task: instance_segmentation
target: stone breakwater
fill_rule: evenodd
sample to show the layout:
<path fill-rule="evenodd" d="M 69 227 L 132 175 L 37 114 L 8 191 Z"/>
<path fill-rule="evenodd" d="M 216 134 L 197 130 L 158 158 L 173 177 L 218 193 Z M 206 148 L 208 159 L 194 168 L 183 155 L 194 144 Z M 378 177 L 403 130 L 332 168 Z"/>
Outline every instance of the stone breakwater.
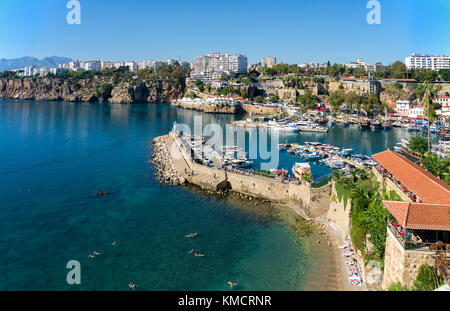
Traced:
<path fill-rule="evenodd" d="M 284 183 L 275 179 L 255 175 L 224 171 L 192 162 L 189 154 L 177 134 L 171 133 L 167 135 L 154 139 L 154 152 L 153 159 L 161 181 L 176 184 L 182 184 L 186 183 L 197 186 L 205 191 L 221 195 L 234 194 L 245 200 L 256 202 L 269 202 L 285 204 L 307 219 L 327 215 L 330 199 L 330 186 L 314 189 L 303 183 Z"/>
<path fill-rule="evenodd" d="M 22 79 L 0 79 L 0 98 L 27 100 L 62 100 L 76 102 L 107 102 L 115 104 L 128 103 L 164 103 L 175 101 L 183 96 L 185 87 L 184 83 L 176 83 L 173 81 L 160 80 L 146 81 L 130 81 L 115 83 L 112 78 L 84 79 L 80 79 L 76 83 L 60 78 L 24 78 Z"/>
<path fill-rule="evenodd" d="M 155 165 L 157 178 L 163 183 L 174 185 L 180 185 L 185 183 L 184 178 L 180 176 L 176 170 L 173 162 L 168 150 L 165 140 L 161 137 L 157 137 L 152 141 L 153 147 L 153 156 L 151 162 Z"/>

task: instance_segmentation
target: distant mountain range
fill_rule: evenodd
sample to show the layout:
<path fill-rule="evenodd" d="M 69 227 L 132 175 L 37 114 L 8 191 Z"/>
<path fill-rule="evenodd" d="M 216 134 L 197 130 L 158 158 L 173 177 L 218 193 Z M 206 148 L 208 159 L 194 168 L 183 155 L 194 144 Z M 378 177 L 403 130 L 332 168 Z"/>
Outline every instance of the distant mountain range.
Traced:
<path fill-rule="evenodd" d="M 39 66 L 53 68 L 51 67 L 56 67 L 60 64 L 68 63 L 73 59 L 64 57 L 53 56 L 51 57 L 47 57 L 40 60 L 36 58 L 32 57 L 25 57 L 14 59 L 0 59 L 0 72 L 6 70 L 22 68 L 28 66 Z"/>

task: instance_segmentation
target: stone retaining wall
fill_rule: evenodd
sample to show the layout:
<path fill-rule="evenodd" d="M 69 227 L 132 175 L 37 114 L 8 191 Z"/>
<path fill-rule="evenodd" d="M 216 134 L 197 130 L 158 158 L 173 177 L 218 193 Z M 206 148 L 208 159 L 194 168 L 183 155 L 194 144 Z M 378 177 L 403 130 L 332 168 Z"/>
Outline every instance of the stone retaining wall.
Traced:
<path fill-rule="evenodd" d="M 385 256 L 383 288 L 387 289 L 393 282 L 401 282 L 401 284 L 409 286 L 413 285 L 413 281 L 417 276 L 419 268 L 422 264 L 427 264 L 431 266 L 435 265 L 434 252 L 428 251 L 404 250 L 402 245 L 393 234 L 389 228 L 387 230 L 386 247 Z"/>
<path fill-rule="evenodd" d="M 306 183 L 283 183 L 279 180 L 255 175 L 245 175 L 221 170 L 194 163 L 190 160 L 190 156 L 185 152 L 184 147 L 179 138 L 172 131 L 168 136 L 173 143 L 177 148 L 171 151 L 172 156 L 176 151 L 181 159 L 177 159 L 173 160 L 175 167 L 180 175 L 189 183 L 197 185 L 206 190 L 211 191 L 217 191 L 218 185 L 222 185 L 225 180 L 228 186 L 231 190 L 242 194 L 256 197 L 274 202 L 287 204 L 299 213 L 310 218 L 324 216 L 327 214 L 329 204 L 330 186 L 325 186 L 321 188 L 313 189 Z"/>

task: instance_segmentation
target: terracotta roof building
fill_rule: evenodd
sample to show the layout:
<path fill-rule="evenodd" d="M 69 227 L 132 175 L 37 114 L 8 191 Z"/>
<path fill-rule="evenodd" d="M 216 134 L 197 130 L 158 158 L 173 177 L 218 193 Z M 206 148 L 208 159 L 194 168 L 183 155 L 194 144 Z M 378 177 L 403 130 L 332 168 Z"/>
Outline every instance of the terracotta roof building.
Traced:
<path fill-rule="evenodd" d="M 417 201 L 428 203 L 450 204 L 450 185 L 449 185 L 421 167 L 408 159 L 404 156 L 392 151 L 389 150 L 373 155 L 373 158 L 398 182 L 399 182 L 410 191 L 414 193 L 417 198 Z"/>
<path fill-rule="evenodd" d="M 383 204 L 399 223 L 403 228 L 417 230 L 427 230 L 450 231 L 450 204 L 417 203 L 394 201 L 383 201 Z"/>

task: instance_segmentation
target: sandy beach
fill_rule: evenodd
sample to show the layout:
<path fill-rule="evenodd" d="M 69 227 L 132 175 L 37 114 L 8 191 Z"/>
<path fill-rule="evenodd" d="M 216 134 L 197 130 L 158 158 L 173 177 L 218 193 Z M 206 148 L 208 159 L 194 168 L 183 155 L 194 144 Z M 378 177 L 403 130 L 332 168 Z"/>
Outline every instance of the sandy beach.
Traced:
<path fill-rule="evenodd" d="M 314 222 L 319 226 L 312 237 L 312 242 L 318 244 L 314 246 L 315 251 L 314 258 L 307 280 L 307 284 L 304 290 L 311 291 L 360 291 L 365 290 L 364 284 L 361 286 L 352 285 L 348 283 L 348 269 L 341 251 L 338 247 L 348 242 L 342 240 L 342 239 L 334 227 L 328 222 L 322 220 Z"/>

